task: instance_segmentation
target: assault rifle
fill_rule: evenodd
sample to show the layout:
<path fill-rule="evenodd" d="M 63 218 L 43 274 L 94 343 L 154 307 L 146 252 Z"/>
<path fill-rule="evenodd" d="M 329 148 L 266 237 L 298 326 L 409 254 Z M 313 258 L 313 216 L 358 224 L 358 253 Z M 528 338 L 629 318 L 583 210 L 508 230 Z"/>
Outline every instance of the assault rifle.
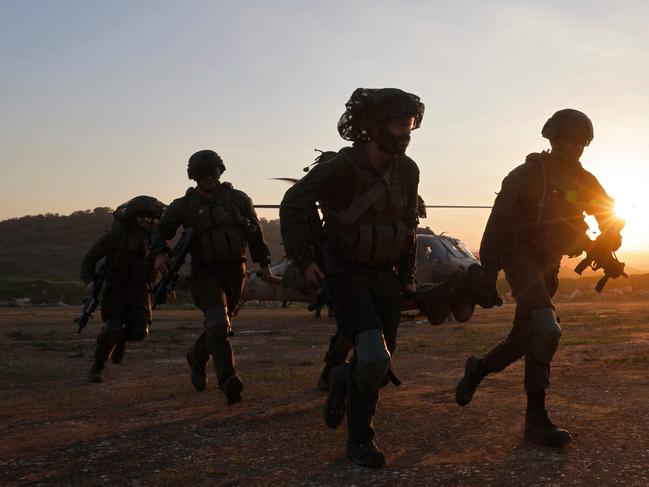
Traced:
<path fill-rule="evenodd" d="M 194 228 L 186 228 L 173 250 L 173 256 L 168 266 L 168 270 L 161 278 L 154 288 L 152 300 L 152 307 L 154 310 L 157 306 L 165 303 L 167 298 L 168 294 L 174 292 L 178 281 L 180 268 L 181 268 L 189 251 L 195 232 Z"/>
<path fill-rule="evenodd" d="M 614 248 L 611 244 L 612 239 L 607 235 L 618 235 L 625 223 L 622 222 L 609 230 L 606 236 L 604 233 L 600 234 L 587 251 L 587 255 L 574 269 L 577 274 L 581 275 L 585 269 L 589 267 L 595 271 L 600 269 L 604 269 L 604 275 L 598 282 L 595 289 L 600 294 L 610 278 L 616 279 L 621 276 L 627 278 L 629 275 L 624 272 L 625 264 L 617 259 Z"/>
<path fill-rule="evenodd" d="M 88 322 L 99 304 L 99 297 L 107 275 L 108 265 L 107 260 L 103 265 L 99 273 L 95 277 L 91 295 L 84 297 L 82 312 L 78 317 L 72 320 L 79 325 L 78 334 L 86 327 Z"/>

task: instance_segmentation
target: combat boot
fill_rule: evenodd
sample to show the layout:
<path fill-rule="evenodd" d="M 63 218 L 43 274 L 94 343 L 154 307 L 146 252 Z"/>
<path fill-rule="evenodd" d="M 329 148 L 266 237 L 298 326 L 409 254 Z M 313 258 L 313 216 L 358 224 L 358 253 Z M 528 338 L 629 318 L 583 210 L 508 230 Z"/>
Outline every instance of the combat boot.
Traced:
<path fill-rule="evenodd" d="M 219 387 L 220 389 L 226 397 L 229 405 L 233 405 L 242 401 L 241 393 L 244 387 L 243 383 L 236 373 L 229 376 L 222 381 L 220 383 Z"/>
<path fill-rule="evenodd" d="M 527 410 L 524 434 L 524 439 L 544 446 L 555 447 L 561 447 L 571 441 L 572 437 L 568 431 L 557 427 L 549 418 L 547 412 L 544 408 L 540 409 Z"/>
<path fill-rule="evenodd" d="M 89 376 L 89 382 L 94 383 L 102 383 L 102 373 L 105 367 L 105 361 L 97 359 L 95 359 L 94 363 L 91 369 Z"/>
<path fill-rule="evenodd" d="M 464 406 L 470 403 L 475 392 L 478 386 L 485 376 L 480 370 L 480 365 L 481 359 L 472 355 L 467 360 L 465 366 L 465 372 L 463 378 L 458 383 L 456 387 L 455 398 L 457 405 Z"/>
<path fill-rule="evenodd" d="M 354 464 L 366 467 L 377 468 L 385 465 L 385 456 L 381 450 L 379 450 L 373 440 L 369 440 L 365 442 L 357 444 L 350 441 L 347 444 L 346 457 L 354 463 Z"/>
<path fill-rule="evenodd" d="M 207 383 L 207 379 L 205 367 L 205 363 L 201 364 L 198 360 L 196 360 L 192 351 L 191 350 L 186 353 L 186 359 L 191 369 L 191 381 L 194 387 L 199 391 L 204 391 L 206 387 Z"/>
<path fill-rule="evenodd" d="M 330 428 L 335 429 L 342 423 L 345 413 L 347 389 L 347 384 L 350 368 L 349 364 L 344 364 L 334 368 L 330 374 L 329 395 L 326 400 L 323 409 L 323 416 L 325 424 Z"/>
<path fill-rule="evenodd" d="M 125 340 L 120 339 L 115 346 L 112 352 L 111 357 L 111 363 L 118 364 L 122 362 L 125 352 Z"/>

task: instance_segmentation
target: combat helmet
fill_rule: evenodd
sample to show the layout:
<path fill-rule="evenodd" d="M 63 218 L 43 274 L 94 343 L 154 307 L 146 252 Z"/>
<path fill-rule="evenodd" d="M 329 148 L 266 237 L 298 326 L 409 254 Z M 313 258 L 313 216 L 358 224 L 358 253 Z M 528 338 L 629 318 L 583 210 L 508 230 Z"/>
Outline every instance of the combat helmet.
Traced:
<path fill-rule="evenodd" d="M 146 214 L 149 215 L 155 219 L 160 219 L 166 208 L 164 204 L 152 196 L 141 195 L 135 197 L 128 201 L 118 206 L 113 215 L 115 221 L 126 221 L 134 219 L 138 215 Z"/>
<path fill-rule="evenodd" d="M 189 179 L 196 180 L 203 176 L 214 174 L 218 174 L 219 176 L 224 172 L 226 168 L 222 159 L 217 153 L 211 150 L 202 150 L 193 154 L 189 159 L 187 168 L 187 172 Z"/>
<path fill-rule="evenodd" d="M 541 132 L 543 137 L 551 140 L 561 136 L 565 136 L 582 141 L 587 147 L 594 138 L 593 126 L 591 121 L 583 112 L 573 109 L 564 109 L 558 111 L 551 116 L 544 125 Z"/>
<path fill-rule="evenodd" d="M 352 94 L 346 105 L 346 110 L 339 119 L 338 126 L 338 131 L 343 139 L 354 142 L 368 140 L 370 130 L 380 122 L 389 118 L 405 115 L 414 117 L 413 129 L 419 128 L 423 118 L 425 106 L 416 95 L 394 88 L 373 89 L 369 88 L 357 88 Z"/>

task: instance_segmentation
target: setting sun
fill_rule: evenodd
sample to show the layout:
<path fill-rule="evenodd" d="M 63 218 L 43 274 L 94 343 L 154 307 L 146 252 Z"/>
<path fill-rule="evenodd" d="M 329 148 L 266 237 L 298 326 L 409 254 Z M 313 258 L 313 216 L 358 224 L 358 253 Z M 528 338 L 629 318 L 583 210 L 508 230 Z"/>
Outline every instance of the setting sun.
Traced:
<path fill-rule="evenodd" d="M 646 178 L 642 177 L 645 173 L 644 161 L 634 152 L 621 150 L 620 147 L 607 144 L 594 154 L 590 160 L 583 165 L 593 172 L 611 197 L 615 199 L 615 213 L 621 218 L 625 220 L 626 224 L 622 232 L 623 239 L 622 252 L 644 252 L 649 246 L 649 227 L 646 222 L 649 214 L 649 197 L 646 184 Z M 620 163 L 610 164 L 611 160 L 618 160 Z"/>
<path fill-rule="evenodd" d="M 625 247 L 637 249 L 646 248 L 649 244 L 649 229 L 646 224 L 647 216 L 649 213 L 649 203 L 643 193 L 639 189 L 635 191 L 627 191 L 616 194 L 615 213 L 626 221 L 626 225 L 622 232 Z"/>

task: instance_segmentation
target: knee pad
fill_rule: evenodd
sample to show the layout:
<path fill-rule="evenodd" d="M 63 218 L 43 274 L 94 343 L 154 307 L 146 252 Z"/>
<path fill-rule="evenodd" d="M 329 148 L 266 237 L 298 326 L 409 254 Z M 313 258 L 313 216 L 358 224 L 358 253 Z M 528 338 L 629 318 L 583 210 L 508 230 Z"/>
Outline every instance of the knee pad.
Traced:
<path fill-rule="evenodd" d="M 216 306 L 205 311 L 205 327 L 209 336 L 222 336 L 227 339 L 230 324 L 227 312 L 227 308 L 224 306 Z"/>
<path fill-rule="evenodd" d="M 144 324 L 133 327 L 126 327 L 125 337 L 126 341 L 142 341 L 148 336 L 149 332 L 149 328 L 148 323 L 144 323 Z"/>
<path fill-rule="evenodd" d="M 553 308 L 548 307 L 534 309 L 532 312 L 531 334 L 528 349 L 539 362 L 546 364 L 550 363 L 558 347 L 562 332 Z"/>
<path fill-rule="evenodd" d="M 357 335 L 355 339 L 356 346 L 355 348 L 356 360 L 353 375 L 354 380 L 359 390 L 363 393 L 371 393 L 377 391 L 383 381 L 390 366 L 391 357 L 385 342 L 382 331 L 378 329 L 374 329 L 363 332 Z"/>

